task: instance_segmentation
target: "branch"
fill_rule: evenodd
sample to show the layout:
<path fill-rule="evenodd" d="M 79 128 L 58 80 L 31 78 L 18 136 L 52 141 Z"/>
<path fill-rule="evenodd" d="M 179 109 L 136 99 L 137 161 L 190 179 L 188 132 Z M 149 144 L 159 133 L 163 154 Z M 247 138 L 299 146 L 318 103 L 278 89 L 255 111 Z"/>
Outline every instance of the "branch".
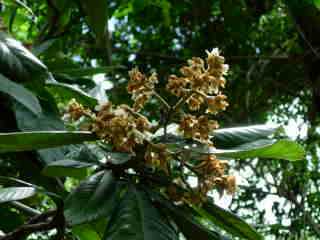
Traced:
<path fill-rule="evenodd" d="M 25 239 L 31 234 L 36 232 L 47 231 L 53 229 L 57 229 L 57 233 L 54 239 L 58 240 L 63 239 L 66 224 L 65 219 L 63 213 L 63 205 L 61 204 L 57 206 L 57 210 L 53 210 L 37 215 L 32 218 L 25 224 L 19 227 L 13 231 L 8 233 L 4 236 L 0 237 L 0 240 L 10 240 Z"/>
<path fill-rule="evenodd" d="M 41 212 L 28 206 L 17 201 L 12 201 L 14 202 L 10 202 L 11 205 L 16 208 L 24 212 L 30 216 L 32 216 L 33 217 L 41 214 Z"/>

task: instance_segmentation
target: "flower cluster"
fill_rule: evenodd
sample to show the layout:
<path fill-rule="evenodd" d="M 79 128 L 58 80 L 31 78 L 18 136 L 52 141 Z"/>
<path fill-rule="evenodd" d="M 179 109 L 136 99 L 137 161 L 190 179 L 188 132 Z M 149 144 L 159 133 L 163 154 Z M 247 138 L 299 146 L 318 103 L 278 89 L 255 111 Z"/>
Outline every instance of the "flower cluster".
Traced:
<path fill-rule="evenodd" d="M 212 155 L 207 155 L 203 157 L 198 165 L 194 169 L 199 173 L 200 179 L 199 177 L 198 191 L 201 196 L 205 196 L 210 190 L 214 188 L 218 189 L 222 194 L 225 189 L 228 194 L 234 194 L 236 186 L 235 177 L 231 176 L 225 175 L 227 165 L 227 161 L 220 160 L 215 157 L 217 156 L 210 154 Z"/>
<path fill-rule="evenodd" d="M 170 199 L 176 202 L 187 202 L 195 204 L 200 204 L 206 201 L 208 192 L 214 189 L 218 190 L 221 195 L 225 192 L 228 194 L 234 194 L 236 187 L 236 180 L 234 176 L 228 175 L 225 174 L 228 165 L 227 161 L 217 159 L 215 155 L 211 154 L 205 155 L 199 159 L 200 163 L 192 168 L 192 170 L 196 175 L 198 180 L 197 182 L 197 186 L 191 189 L 193 191 L 179 191 L 179 189 L 192 188 L 185 185 L 189 185 L 189 183 L 185 181 L 181 181 L 180 179 L 176 179 L 174 184 L 173 184 L 168 187 L 166 192 Z"/>
<path fill-rule="evenodd" d="M 97 114 L 92 126 L 92 131 L 96 133 L 98 137 L 113 145 L 117 151 L 128 152 L 133 152 L 133 148 L 138 144 L 142 143 L 144 138 L 142 134 L 150 129 L 150 124 L 148 120 L 144 116 L 135 114 L 134 111 L 125 105 L 121 105 L 114 109 L 111 103 L 106 103 L 108 104 L 103 105 L 100 110 Z"/>
<path fill-rule="evenodd" d="M 134 101 L 133 110 L 137 111 L 141 110 L 147 101 L 149 100 L 153 93 L 154 88 L 156 83 L 158 83 L 157 74 L 153 73 L 148 77 L 140 72 L 137 67 L 128 72 L 130 73 L 129 74 L 130 80 L 128 84 L 127 89 L 128 93 L 132 94 L 132 98 Z"/>
<path fill-rule="evenodd" d="M 207 51 L 207 57 L 205 62 L 202 58 L 195 57 L 188 61 L 188 66 L 183 66 L 180 70 L 182 77 L 179 77 L 175 75 L 170 76 L 166 87 L 168 91 L 177 96 L 180 97 L 188 96 L 187 101 L 190 110 L 193 111 L 199 110 L 202 104 L 206 102 L 208 106 L 208 113 L 216 114 L 217 112 L 225 110 L 228 105 L 226 101 L 226 96 L 221 94 L 220 89 L 225 87 L 225 79 L 224 77 L 227 73 L 228 69 L 228 65 L 224 63 L 224 58 L 219 53 L 218 49 L 214 49 L 210 52 Z"/>
<path fill-rule="evenodd" d="M 99 110 L 93 111 L 86 109 L 74 100 L 69 103 L 68 114 L 72 120 L 78 120 L 83 116 L 90 120 L 86 122 L 87 129 L 93 132 L 102 140 L 112 145 L 115 151 L 135 153 L 136 159 L 141 160 L 135 167 L 142 173 L 141 167 L 147 166 L 156 171 L 162 171 L 172 180 L 172 184 L 165 189 L 167 194 L 172 200 L 201 204 L 206 198 L 208 192 L 214 188 L 222 194 L 225 190 L 229 194 L 234 194 L 236 186 L 235 176 L 226 175 L 227 162 L 216 158 L 214 154 L 204 154 L 191 161 L 183 154 L 188 154 L 188 150 L 182 147 L 179 152 L 170 152 L 170 146 L 164 142 L 159 142 L 147 137 L 160 128 L 166 129 L 167 124 L 173 121 L 173 117 L 179 116 L 179 130 L 184 138 L 196 140 L 206 147 L 213 147 L 209 134 L 219 127 L 218 122 L 209 118 L 209 115 L 194 115 L 186 113 L 179 108 L 187 103 L 189 110 L 205 113 L 216 114 L 226 109 L 228 105 L 227 98 L 220 90 L 225 87 L 225 76 L 229 67 L 224 63 L 224 59 L 216 48 L 209 52 L 205 60 L 195 57 L 188 61 L 188 65 L 180 68 L 181 76 L 171 75 L 166 86 L 167 90 L 179 98 L 175 105 L 171 105 L 155 91 L 155 85 L 159 82 L 156 73 L 147 76 L 134 67 L 129 73 L 130 79 L 126 90 L 131 94 L 134 102 L 132 109 L 126 105 L 114 106 L 109 102 L 101 106 Z M 166 108 L 166 123 L 159 122 L 159 126 L 151 126 L 150 121 L 139 112 L 151 96 L 155 96 Z M 198 179 L 196 188 L 191 187 L 185 174 L 186 170 L 191 172 Z M 206 108 L 202 108 L 203 104 Z"/>
<path fill-rule="evenodd" d="M 197 117 L 190 114 L 187 114 L 182 117 L 182 119 L 180 123 L 179 129 L 183 134 L 185 138 L 192 138 L 199 141 L 203 143 L 211 144 L 211 142 L 209 139 L 209 133 L 213 130 L 218 128 L 219 126 L 216 120 L 209 120 L 207 116 L 203 115 L 197 118 Z"/>
<path fill-rule="evenodd" d="M 99 111 L 95 113 L 85 109 L 82 105 L 73 100 L 69 105 L 68 112 L 72 119 L 76 120 L 83 116 L 90 117 L 90 123 L 87 127 L 87 129 L 95 133 L 99 138 L 112 145 L 116 151 L 125 152 L 133 152 L 133 148 L 138 144 L 142 143 L 144 139 L 144 133 L 150 130 L 151 125 L 146 117 L 143 116 L 134 112 L 131 108 L 126 105 L 121 105 L 115 108 L 114 108 L 110 102 L 107 103 L 101 106 Z"/>

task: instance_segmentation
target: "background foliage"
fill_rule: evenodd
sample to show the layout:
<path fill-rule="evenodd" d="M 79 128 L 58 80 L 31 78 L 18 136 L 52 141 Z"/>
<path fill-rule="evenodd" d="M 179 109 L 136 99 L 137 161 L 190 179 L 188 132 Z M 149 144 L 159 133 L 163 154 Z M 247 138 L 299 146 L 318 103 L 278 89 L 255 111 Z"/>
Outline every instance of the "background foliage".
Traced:
<path fill-rule="evenodd" d="M 292 125 L 300 130 L 289 128 L 289 133 L 306 147 L 308 156 L 302 161 L 294 163 L 260 158 L 233 162 L 233 167 L 243 178 L 229 208 L 236 212 L 271 239 L 318 239 L 320 234 L 319 153 L 320 72 L 318 66 L 319 62 L 320 10 L 318 1 L 304 0 L 266 0 L 262 1 L 240 0 L 209 1 L 205 0 L 191 1 L 146 0 L 114 1 L 84 0 L 80 1 L 48 0 L 31 1 L 27 0 L 1 0 L 1 30 L 18 40 L 44 63 L 23 54 L 21 49 L 4 35 L 0 35 L 0 91 L 9 93 L 7 89 L 16 89 L 17 96 L 12 93 L 12 101 L 8 102 L 6 96 L 2 96 L 0 127 L 1 132 L 40 130 L 66 130 L 59 117 L 59 111 L 51 96 L 62 105 L 78 92 L 79 88 L 88 94 L 80 94 L 81 104 L 93 107 L 97 101 L 108 98 L 115 103 L 132 102 L 125 91 L 127 72 L 132 66 L 138 65 L 145 73 L 157 68 L 161 86 L 165 86 L 164 81 L 169 73 L 176 72 L 186 59 L 203 54 L 205 49 L 220 48 L 231 67 L 231 73 L 228 77 L 227 90 L 230 106 L 220 117 L 220 123 L 223 127 L 262 123 L 269 121 Z M 76 146 L 8 154 L 1 156 L 0 176 L 15 176 L 63 194 L 60 181 L 40 175 L 44 165 L 63 158 L 67 154 L 73 158 L 81 157 L 80 151 L 90 154 L 89 150 Z M 0 207 L 0 216 L 8 216 L 15 221 L 1 222 L 0 229 L 6 232 L 20 225 L 27 218 L 5 205 Z M 52 206 L 52 202 L 42 196 L 26 201 L 29 206 L 43 210 Z M 151 119 L 159 119 L 156 102 L 151 102 L 147 107 Z M 80 226 L 76 231 L 85 239 L 93 236 L 94 232 L 85 232 Z M 8 78 L 25 85 L 24 89 L 9 83 Z M 92 77 L 99 73 L 106 73 L 103 78 Z M 37 95 L 36 99 L 29 97 L 31 91 Z M 65 84 L 75 84 L 66 91 Z M 130 193 L 129 202 L 135 192 L 134 188 Z M 97 230 L 102 224 L 98 222 L 94 226 Z M 66 184 L 77 184 L 69 180 Z M 53 76 L 59 83 L 53 82 Z"/>

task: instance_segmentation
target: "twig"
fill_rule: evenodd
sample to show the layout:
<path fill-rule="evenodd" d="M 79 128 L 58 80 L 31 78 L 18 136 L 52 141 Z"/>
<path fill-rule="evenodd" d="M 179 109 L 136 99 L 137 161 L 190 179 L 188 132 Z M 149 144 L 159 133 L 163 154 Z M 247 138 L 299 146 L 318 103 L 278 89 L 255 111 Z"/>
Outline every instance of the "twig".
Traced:
<path fill-rule="evenodd" d="M 168 101 L 164 100 L 165 99 L 161 97 L 157 92 L 153 91 L 152 90 L 152 94 L 168 109 L 166 110 L 170 110 L 171 108 L 171 106 L 166 102 Z"/>
<path fill-rule="evenodd" d="M 63 213 L 63 202 L 60 202 L 57 206 L 57 210 L 53 210 L 37 215 L 32 218 L 25 224 L 19 227 L 13 231 L 8 233 L 4 236 L 0 238 L 0 240 L 9 240 L 26 239 L 28 235 L 37 232 L 43 231 L 47 231 L 55 228 L 57 229 L 57 233 L 55 237 L 56 240 L 60 240 L 63 239 L 66 224 L 65 219 Z"/>
<path fill-rule="evenodd" d="M 14 202 L 10 202 L 11 205 L 16 208 L 24 212 L 30 216 L 36 216 L 41 214 L 41 212 L 28 206 L 17 201 L 12 201 Z"/>

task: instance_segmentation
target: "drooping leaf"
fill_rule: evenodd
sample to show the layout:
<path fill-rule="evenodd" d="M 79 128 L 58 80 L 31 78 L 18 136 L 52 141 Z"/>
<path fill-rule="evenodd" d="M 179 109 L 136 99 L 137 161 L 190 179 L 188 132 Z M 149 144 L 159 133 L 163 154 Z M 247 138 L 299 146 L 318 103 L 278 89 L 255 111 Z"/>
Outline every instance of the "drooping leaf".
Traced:
<path fill-rule="evenodd" d="M 0 33 L 0 73 L 12 80 L 20 82 L 26 81 L 33 78 L 37 77 L 39 80 L 39 77 L 43 76 L 42 80 L 44 80 L 48 73 L 46 66 L 27 49 L 19 42 L 3 33 Z"/>
<path fill-rule="evenodd" d="M 59 160 L 61 161 L 56 161 L 48 164 L 45 167 L 42 171 L 43 174 L 47 176 L 56 177 L 65 177 L 67 176 L 77 178 L 83 178 L 87 176 L 88 172 L 88 168 L 93 166 L 93 164 L 92 163 L 76 161 L 72 160 Z"/>
<path fill-rule="evenodd" d="M 97 104 L 98 106 L 98 101 L 80 89 L 76 88 L 71 85 L 55 82 L 51 82 L 46 84 L 47 88 L 52 94 L 54 96 L 58 97 L 59 100 L 66 101 L 64 102 L 69 101 L 74 98 L 81 104 L 86 107 L 92 108 L 93 109 Z"/>
<path fill-rule="evenodd" d="M 150 239 L 157 240 L 178 240 L 179 238 L 177 233 L 167 221 L 152 204 L 145 192 L 134 187 L 135 186 L 130 186 L 127 193 L 126 193 L 112 217 L 108 225 L 103 240 L 115 239 L 122 240 L 128 239 L 133 240 L 146 240 Z"/>
<path fill-rule="evenodd" d="M 36 193 L 36 189 L 32 187 L 8 187 L 6 188 L 0 188 L 0 203 L 1 203 L 20 200 L 34 196 Z"/>
<path fill-rule="evenodd" d="M 79 186 L 69 195 L 65 202 L 65 216 L 67 220 L 71 225 L 75 225 L 93 221 L 101 217 L 105 217 L 111 214 L 118 201 L 119 193 L 121 189 L 121 185 L 115 181 L 111 171 L 107 171 L 105 172 L 101 171 L 81 182 Z"/>
<path fill-rule="evenodd" d="M 260 240 L 264 239 L 262 235 L 260 235 L 257 231 L 244 221 L 240 218 L 234 214 L 228 211 L 223 209 L 216 205 L 212 203 L 206 202 L 208 203 L 203 204 L 202 208 L 196 208 L 197 211 L 208 221 L 218 226 L 231 234 L 245 239 L 252 240 Z"/>
<path fill-rule="evenodd" d="M 39 102 L 35 95 L 27 89 L 23 87 L 23 86 L 12 81 L 11 81 L 1 74 L 0 75 L 0 92 L 2 92 L 12 97 L 19 102 L 24 105 L 24 106 L 35 114 L 38 115 L 40 114 L 42 110 Z"/>
<path fill-rule="evenodd" d="M 292 161 L 301 160 L 305 157 L 305 153 L 303 147 L 295 142 L 290 140 L 259 140 L 241 145 L 235 148 L 223 150 L 219 149 L 212 149 L 211 153 L 213 153 L 219 156 L 242 159 L 249 158 L 257 158 L 255 157 L 264 158 L 283 159 Z"/>
<path fill-rule="evenodd" d="M 192 209 L 187 209 L 173 205 L 172 203 L 160 196 L 156 193 L 152 192 L 151 194 L 155 197 L 157 202 L 162 208 L 166 209 L 177 225 L 180 230 L 188 240 L 198 239 L 219 240 L 227 240 L 227 238 L 214 231 L 208 229 L 202 225 L 193 213 Z"/>
<path fill-rule="evenodd" d="M 218 129 L 216 130 L 212 133 L 215 146 L 219 148 L 220 147 L 225 148 L 232 147 L 261 139 L 263 139 L 267 138 L 278 130 L 279 130 L 279 127 L 275 126 L 263 125 L 252 125 L 254 126 L 240 127 L 228 128 Z"/>
<path fill-rule="evenodd" d="M 9 152 L 13 152 L 33 150 L 40 149 L 56 147 L 71 144 L 76 144 L 81 143 L 85 141 L 91 141 L 96 139 L 94 135 L 90 132 L 82 131 L 76 131 L 72 132 L 66 131 L 37 131 L 33 132 L 20 132 L 4 133 L 0 133 L 0 153 Z"/>

